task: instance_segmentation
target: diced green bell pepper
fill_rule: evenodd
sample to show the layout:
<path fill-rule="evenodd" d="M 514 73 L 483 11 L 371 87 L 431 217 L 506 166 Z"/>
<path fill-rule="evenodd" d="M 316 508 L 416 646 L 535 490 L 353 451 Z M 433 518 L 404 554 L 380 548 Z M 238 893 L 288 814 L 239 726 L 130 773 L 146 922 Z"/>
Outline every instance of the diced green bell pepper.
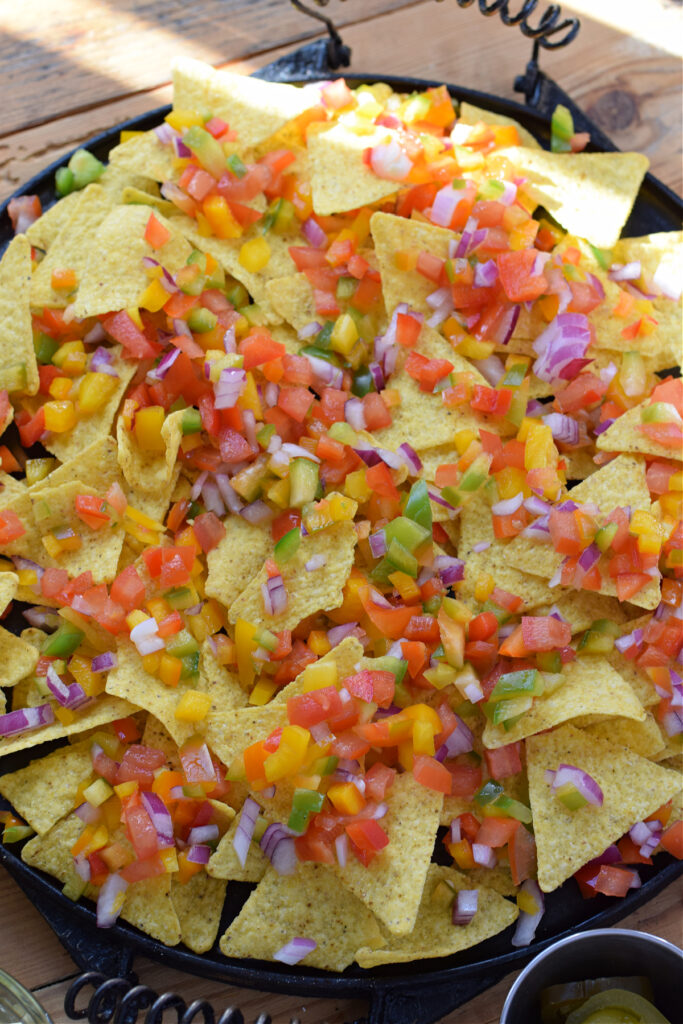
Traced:
<path fill-rule="evenodd" d="M 274 547 L 274 559 L 278 565 L 283 564 L 291 559 L 299 549 L 301 541 L 301 531 L 299 527 L 295 527 L 282 536 L 277 542 Z"/>
<path fill-rule="evenodd" d="M 193 408 L 188 408 L 183 411 L 181 423 L 181 427 L 183 435 L 189 435 L 201 431 L 202 427 L 201 415 L 197 409 Z"/>
<path fill-rule="evenodd" d="M 290 506 L 300 508 L 307 503 L 315 500 L 319 482 L 319 469 L 318 464 L 309 459 L 301 457 L 292 460 L 289 467 L 290 495 Z"/>
<path fill-rule="evenodd" d="M 288 826 L 292 831 L 302 834 L 306 829 L 310 813 L 317 813 L 322 809 L 324 794 L 312 790 L 297 788 L 294 793 L 292 803 L 292 810 L 288 822 Z"/>
<path fill-rule="evenodd" d="M 431 506 L 426 481 L 418 480 L 412 486 L 403 510 L 404 516 L 416 523 L 431 536 L 433 526 Z"/>
<path fill-rule="evenodd" d="M 84 638 L 85 633 L 68 622 L 64 622 L 55 633 L 48 637 L 43 643 L 42 652 L 45 656 L 62 658 L 65 659 L 74 653 Z"/>

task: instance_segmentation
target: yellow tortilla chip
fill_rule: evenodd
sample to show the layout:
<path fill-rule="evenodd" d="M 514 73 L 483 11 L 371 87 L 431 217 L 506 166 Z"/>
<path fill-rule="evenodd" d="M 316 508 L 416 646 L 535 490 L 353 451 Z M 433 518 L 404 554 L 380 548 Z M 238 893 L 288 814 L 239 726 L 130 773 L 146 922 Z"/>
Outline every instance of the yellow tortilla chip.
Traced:
<path fill-rule="evenodd" d="M 179 769 L 181 765 L 178 753 L 178 746 L 161 722 L 151 714 L 147 714 L 143 734 L 141 741 L 142 745 L 152 747 L 165 753 L 167 766 L 171 769 Z"/>
<path fill-rule="evenodd" d="M 315 321 L 319 322 L 315 306 L 313 290 L 307 277 L 302 273 L 291 274 L 271 279 L 266 284 L 266 293 L 270 304 L 277 315 L 281 317 L 297 331 Z"/>
<path fill-rule="evenodd" d="M 161 247 L 154 249 L 143 237 L 151 213 L 145 206 L 116 206 L 99 224 L 93 237 L 87 238 L 89 256 L 81 277 L 74 305 L 74 315 L 81 318 L 126 309 L 138 307 L 140 298 L 149 284 L 149 278 L 142 263 L 144 257 L 151 256 L 172 274 L 185 264 L 191 252 L 189 244 L 176 229 L 174 224 L 158 212 L 154 216 L 170 233 L 170 238 Z"/>
<path fill-rule="evenodd" d="M 615 649 L 606 656 L 610 664 L 630 686 L 634 694 L 644 707 L 649 707 L 659 702 L 659 697 L 656 693 L 652 681 L 645 671 L 636 664 L 632 659 L 628 659 L 615 648 Z M 623 633 L 629 633 L 634 627 L 633 623 L 627 623 L 624 628 Z"/>
<path fill-rule="evenodd" d="M 665 743 L 658 725 L 651 712 L 647 712 L 644 722 L 637 722 L 623 718 L 611 718 L 606 721 L 587 726 L 585 731 L 590 734 L 601 738 L 616 745 L 627 747 L 639 755 L 646 758 L 653 758 L 665 749 Z"/>
<path fill-rule="evenodd" d="M 561 456 L 564 460 L 566 464 L 566 477 L 568 481 L 581 481 L 596 472 L 598 468 L 593 460 L 593 455 L 591 451 L 587 449 L 576 449 L 578 450 L 561 452 Z"/>
<path fill-rule="evenodd" d="M 26 493 L 27 488 L 23 481 L 18 480 L 3 471 L 0 471 L 0 509 L 11 503 L 16 498 Z"/>
<path fill-rule="evenodd" d="M 74 301 L 74 293 L 52 287 L 52 270 L 72 270 L 76 273 L 77 287 L 81 284 L 93 252 L 99 226 L 115 205 L 113 197 L 98 184 L 90 184 L 79 195 L 79 202 L 73 205 L 71 213 L 51 245 L 48 253 L 35 270 L 31 283 L 31 306 L 39 309 L 47 306 L 63 308 Z"/>
<path fill-rule="evenodd" d="M 17 813 L 28 822 L 37 833 L 43 834 L 53 827 L 59 820 L 74 809 L 78 787 L 92 775 L 91 742 L 87 740 L 64 746 L 18 770 L 0 777 L 0 792 L 12 805 Z"/>
<path fill-rule="evenodd" d="M 400 937 L 383 934 L 388 943 L 380 949 L 360 948 L 355 958 L 361 967 L 370 968 L 384 964 L 405 962 L 449 955 L 469 948 L 502 931 L 516 920 L 519 912 L 516 905 L 484 885 L 473 886 L 470 877 L 452 868 L 430 864 L 415 927 L 410 934 Z M 468 890 L 476 887 L 478 894 L 477 910 L 471 922 L 465 926 L 454 925 L 452 921 L 452 900 L 448 898 L 449 890 Z"/>
<path fill-rule="evenodd" d="M 175 152 L 173 146 L 162 144 L 154 130 L 132 136 L 112 149 L 109 153 L 110 167 L 134 175 L 143 175 L 158 182 L 170 181 L 176 177 L 175 162 Z"/>
<path fill-rule="evenodd" d="M 535 700 L 531 708 L 507 731 L 501 726 L 495 726 L 488 720 L 485 726 L 483 736 L 484 746 L 490 749 L 498 748 L 536 734 L 552 727 L 587 714 L 604 715 L 627 718 L 643 722 L 647 715 L 626 681 L 602 657 L 584 656 L 563 666 L 564 683 L 552 692 Z"/>
<path fill-rule="evenodd" d="M 176 213 L 178 209 L 172 202 L 164 199 L 159 195 L 151 194 L 143 190 L 131 186 L 127 186 L 122 190 L 121 197 L 121 201 L 125 204 L 149 206 L 157 210 L 166 217 L 173 217 Z"/>
<path fill-rule="evenodd" d="M 260 881 L 264 876 L 269 864 L 268 859 L 256 842 L 250 843 L 245 865 L 241 865 L 234 848 L 234 840 L 240 820 L 238 813 L 212 855 L 207 866 L 208 874 L 214 878 L 255 883 Z"/>
<path fill-rule="evenodd" d="M 226 956 L 251 957 L 263 960 L 273 960 L 275 954 L 295 937 L 304 937 L 316 942 L 316 948 L 301 961 L 301 965 L 342 972 L 354 959 L 356 950 L 365 946 L 373 947 L 382 941 L 378 925 L 372 913 L 340 886 L 333 874 L 325 865 L 303 862 L 292 876 L 278 875 L 272 868 L 268 871 L 220 940 L 220 949 Z"/>
<path fill-rule="evenodd" d="M 262 229 L 258 222 L 237 239 L 220 239 L 213 236 L 204 236 L 199 233 L 196 220 L 181 214 L 173 219 L 173 225 L 194 248 L 211 255 L 227 272 L 244 285 L 255 303 L 259 305 L 268 324 L 278 324 L 282 320 L 270 303 L 267 287 L 270 281 L 293 273 L 295 266 L 289 254 L 289 247 L 300 243 L 300 235 L 294 233 L 279 235 L 270 231 L 267 240 L 270 251 L 270 257 L 267 263 L 261 270 L 253 272 L 246 269 L 239 260 L 240 250 L 245 243 L 253 239 L 262 237 Z"/>
<path fill-rule="evenodd" d="M 204 733 L 207 744 L 228 768 L 236 758 L 241 755 L 244 749 L 255 742 L 265 739 L 274 729 L 286 724 L 286 706 L 281 703 L 267 705 L 263 707 L 246 707 L 233 711 L 211 714 L 207 717 Z"/>
<path fill-rule="evenodd" d="M 355 636 L 348 636 L 319 660 L 318 664 L 334 663 L 337 668 L 337 677 L 339 681 L 358 671 L 358 666 L 364 655 L 363 646 Z M 300 694 L 304 691 L 305 669 L 293 681 L 283 688 L 273 697 L 272 704 L 283 704 L 292 697 Z"/>
<path fill-rule="evenodd" d="M 519 136 L 520 144 L 526 147 L 540 149 L 540 145 L 533 135 L 516 120 L 505 115 L 495 113 L 464 101 L 459 104 L 458 122 L 473 126 L 482 121 L 486 124 L 501 125 L 511 125 L 515 127 Z"/>
<path fill-rule="evenodd" d="M 640 429 L 642 413 L 652 402 L 649 397 L 640 404 L 627 411 L 617 418 L 611 426 L 597 437 L 596 446 L 599 450 L 636 453 L 634 454 L 653 456 L 666 459 L 683 460 L 683 448 L 667 447 L 650 438 L 647 434 Z"/>
<path fill-rule="evenodd" d="M 143 451 L 138 447 L 133 431 L 127 430 L 122 416 L 118 418 L 116 430 L 118 447 L 118 461 L 128 485 L 141 495 L 151 495 L 156 501 L 160 493 L 169 492 L 174 473 L 177 455 L 182 437 L 182 426 L 183 410 L 167 415 L 161 430 L 162 437 L 166 445 L 165 453 Z"/>
<path fill-rule="evenodd" d="M 33 341 L 30 307 L 31 279 L 31 246 L 25 235 L 17 235 L 10 242 L 0 260 L 0 389 L 6 389 L 13 393 L 25 393 L 33 395 L 38 391 L 39 379 Z"/>
<path fill-rule="evenodd" d="M 90 461 L 95 453 L 89 451 L 91 445 L 108 438 L 116 412 L 127 388 L 137 368 L 137 363 L 122 358 L 120 345 L 112 349 L 113 356 L 112 365 L 119 377 L 119 383 L 109 399 L 99 410 L 79 419 L 71 431 L 61 434 L 51 433 L 44 442 L 46 448 L 59 458 L 62 463 L 79 462 L 86 452 Z M 60 475 L 59 480 L 65 479 Z"/>
<path fill-rule="evenodd" d="M 531 805 L 538 858 L 538 880 L 542 891 L 551 892 L 584 864 L 603 853 L 606 848 L 624 835 L 632 825 L 650 815 L 680 790 L 680 778 L 677 773 L 658 766 L 624 747 L 614 745 L 595 735 L 587 735 L 569 724 L 560 728 L 527 740 L 527 763 Z M 561 763 L 573 765 L 588 773 L 602 789 L 605 800 L 600 808 L 589 804 L 574 811 L 569 810 L 553 793 L 550 785 L 545 779 L 546 770 L 556 770 Z"/>
<path fill-rule="evenodd" d="M 568 492 L 568 497 L 579 503 L 595 503 L 603 514 L 607 514 L 617 507 L 630 506 L 632 511 L 639 509 L 650 511 L 650 496 L 645 477 L 645 463 L 642 458 L 628 454 L 621 454 Z M 506 558 L 513 567 L 543 577 L 552 578 L 564 559 L 550 544 L 541 545 L 530 539 L 520 536 L 513 539 L 505 548 Z M 660 590 L 659 581 L 654 579 L 630 600 L 639 607 L 651 609 L 656 608 L 660 600 Z M 600 594 L 616 597 L 616 582 L 604 572 Z"/>
<path fill-rule="evenodd" d="M 31 245 L 44 251 L 48 249 L 58 235 L 61 230 L 71 217 L 80 199 L 81 193 L 78 191 L 74 191 L 60 199 L 50 207 L 35 221 L 29 226 L 26 232 L 26 236 Z"/>
<path fill-rule="evenodd" d="M 179 921 L 182 942 L 195 953 L 204 953 L 211 949 L 217 937 L 225 896 L 226 886 L 225 882 L 201 872 L 195 875 L 184 885 L 172 881 L 171 892 L 172 902 Z"/>
<path fill-rule="evenodd" d="M 77 734 L 110 722 L 136 713 L 138 709 L 128 701 L 102 695 L 79 711 L 73 721 L 66 725 L 58 721 L 35 730 L 0 739 L 0 757 L 50 741 Z M 44 697 L 37 702 L 44 703 Z"/>
<path fill-rule="evenodd" d="M 239 617 L 250 622 L 259 622 L 274 631 L 293 628 L 303 619 L 314 612 L 333 609 L 340 606 L 343 600 L 343 588 L 352 566 L 357 538 L 353 523 L 343 521 L 303 538 L 296 554 L 281 566 L 281 573 L 288 599 L 286 610 L 276 615 L 265 614 L 261 587 L 266 583 L 267 575 L 265 565 L 232 603 L 229 613 L 230 622 L 234 624 Z M 311 571 L 306 570 L 306 563 L 318 554 L 327 559 L 321 568 Z"/>
<path fill-rule="evenodd" d="M 2 572 L 0 575 L 0 614 L 2 614 L 10 603 L 16 596 L 19 581 L 17 575 L 12 572 Z"/>
<path fill-rule="evenodd" d="M 0 626 L 0 687 L 9 687 L 13 686 L 26 676 L 33 672 L 38 659 L 38 653 L 34 647 Z"/>
<path fill-rule="evenodd" d="M 557 595 L 557 599 L 549 601 L 547 605 L 537 606 L 534 610 L 534 615 L 549 615 L 552 609 L 556 609 L 570 625 L 572 630 L 572 634 L 582 632 L 590 627 L 593 622 L 600 619 L 607 619 L 614 623 L 621 625 L 627 622 L 628 616 L 622 605 L 616 598 L 612 598 L 589 591 L 581 591 L 575 592 L 565 592 Z M 549 590 L 549 594 L 554 596 L 553 590 Z"/>
<path fill-rule="evenodd" d="M 226 532 L 216 547 L 207 554 L 208 573 L 205 585 L 206 595 L 214 598 L 228 608 L 256 574 L 272 551 L 273 544 L 269 527 L 259 524 L 252 524 L 238 515 L 234 516 L 230 515 L 224 521 Z"/>
<path fill-rule="evenodd" d="M 430 315 L 432 311 L 426 301 L 427 296 L 434 292 L 436 286 L 415 270 L 409 271 L 399 270 L 396 265 L 396 252 L 410 252 L 416 255 L 425 250 L 442 259 L 447 258 L 449 243 L 459 237 L 454 232 L 428 223 L 399 217 L 392 214 L 377 212 L 372 215 L 370 224 L 381 275 L 384 298 L 387 314 L 391 315 L 398 303 L 405 302 L 414 310 Z"/>
<path fill-rule="evenodd" d="M 247 696 L 241 686 L 237 675 L 230 671 L 216 660 L 212 650 L 210 640 L 207 638 L 201 648 L 200 667 L 198 689 L 209 694 L 212 701 L 210 711 L 214 713 L 233 710 L 247 705 Z"/>
<path fill-rule="evenodd" d="M 216 69 L 200 61 L 187 57 L 177 57 L 173 63 L 173 109 L 196 111 L 210 110 L 213 115 L 222 118 L 237 135 L 237 142 L 240 148 L 247 149 L 265 140 L 318 101 L 316 94 L 287 84 L 266 82 L 256 78 Z"/>
<path fill-rule="evenodd" d="M 389 844 L 365 867 L 351 855 L 343 868 L 338 866 L 331 869 L 347 889 L 373 912 L 391 935 L 404 936 L 410 934 L 415 925 L 438 827 L 443 795 L 420 785 L 411 773 L 407 772 L 396 777 L 386 799 L 388 810 L 382 821 L 382 827 L 389 837 Z"/>
<path fill-rule="evenodd" d="M 78 455 L 54 469 L 48 476 L 31 486 L 31 492 L 34 493 L 85 477 L 89 485 L 99 493 L 104 495 L 113 482 L 120 479 L 120 471 L 117 458 L 117 443 L 111 436 L 104 436 L 81 450 Z"/>
<path fill-rule="evenodd" d="M 337 123 L 330 129 L 308 134 L 308 151 L 310 163 L 313 208 L 316 214 L 325 215 L 344 212 L 373 204 L 395 194 L 402 185 L 398 182 L 378 177 L 364 161 L 364 151 L 368 148 L 392 141 L 394 134 L 390 129 L 378 127 L 360 135 L 341 123 Z"/>

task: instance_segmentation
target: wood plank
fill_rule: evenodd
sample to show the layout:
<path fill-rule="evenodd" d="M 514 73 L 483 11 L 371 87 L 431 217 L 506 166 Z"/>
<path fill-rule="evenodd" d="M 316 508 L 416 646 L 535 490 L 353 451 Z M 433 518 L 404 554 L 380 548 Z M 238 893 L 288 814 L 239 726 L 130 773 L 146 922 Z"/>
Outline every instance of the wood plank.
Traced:
<path fill-rule="evenodd" d="M 361 1001 L 340 1002 L 335 1000 L 309 999 L 255 992 L 200 979 L 145 960 L 136 961 L 135 969 L 141 981 L 158 992 L 173 991 L 180 993 L 187 1003 L 198 998 L 208 999 L 220 1014 L 227 1006 L 235 1005 L 241 1009 L 248 1024 L 266 1009 L 277 1024 L 284 1024 L 293 1017 L 311 1024 L 343 1024 L 360 1016 L 367 1010 Z M 628 917 L 618 926 L 652 933 L 680 945 L 683 902 L 683 878 L 680 878 L 644 907 Z M 443 1019 L 442 1024 L 497 1024 L 505 997 L 516 973 Z M 70 983 L 69 979 L 38 989 L 37 996 L 57 1024 L 63 1020 L 63 1000 Z"/>
<path fill-rule="evenodd" d="M 29 988 L 54 982 L 74 973 L 74 964 L 51 930 L 38 912 L 4 868 L 0 865 L 0 904 L 3 924 L 0 928 L 0 967 L 15 977 L 25 986 Z"/>
<path fill-rule="evenodd" d="M 315 36 L 320 24 L 305 16 L 284 0 L 262 0 L 246 3 L 241 0 L 167 0 L 118 0 L 114 5 L 103 0 L 66 0 L 50 5 L 47 19 L 45 0 L 1 0 L 0 24 L 7 27 L 0 35 L 0 93 L 3 97 L 2 131 L 7 132 L 47 121 L 82 105 L 90 107 L 119 96 L 155 87 L 169 79 L 170 60 L 181 53 L 214 63 L 229 61 Z M 363 0 L 362 7 L 334 0 L 328 12 L 339 26 L 414 2 L 410 0 Z"/>
<path fill-rule="evenodd" d="M 677 60 L 649 45 L 627 37 L 602 24 L 583 17 L 580 58 L 570 49 L 543 55 L 543 66 L 581 103 L 585 105 L 607 133 L 624 149 L 637 149 L 649 154 L 653 172 L 679 193 L 683 188 L 683 165 L 681 159 L 681 135 L 671 111 L 680 109 L 681 83 Z M 353 70 L 382 70 L 388 74 L 418 75 L 448 80 L 518 99 L 512 87 L 515 75 L 523 69 L 530 46 L 517 30 L 505 27 L 495 19 L 483 19 L 476 9 L 454 10 L 449 4 L 420 4 L 430 21 L 430 32 L 415 35 L 413 27 L 419 12 L 414 8 L 384 15 L 345 30 L 344 39 L 353 49 Z M 0 138 L 0 200 L 57 157 L 107 127 L 168 102 L 169 90 L 163 87 L 127 97 Z M 250 60 L 230 63 L 232 69 L 250 71 L 289 50 L 282 47 Z M 388 38 L 393 42 L 383 53 Z M 479 57 L 484 48 L 487 60 Z"/>

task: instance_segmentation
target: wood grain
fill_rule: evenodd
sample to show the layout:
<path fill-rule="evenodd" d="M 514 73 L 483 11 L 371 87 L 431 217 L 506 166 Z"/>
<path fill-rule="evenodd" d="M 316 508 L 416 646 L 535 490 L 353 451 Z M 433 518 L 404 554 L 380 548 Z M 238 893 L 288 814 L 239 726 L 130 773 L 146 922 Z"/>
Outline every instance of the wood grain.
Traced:
<path fill-rule="evenodd" d="M 0 867 L 0 905 L 6 908 L 6 920 L 13 920 L 12 929 L 0 929 L 0 965 L 33 990 L 56 1024 L 66 1024 L 63 1008 L 64 996 L 76 972 L 47 925 L 38 919 L 38 914 L 4 870 Z M 188 1002 L 198 998 L 208 999 L 219 1012 L 234 1004 L 241 1009 L 248 1024 L 267 1008 L 275 1024 L 287 1024 L 293 1016 L 306 1024 L 343 1024 L 362 1015 L 367 1009 L 363 1001 L 344 1001 L 309 999 L 249 991 L 201 979 L 143 959 L 135 962 L 135 969 L 141 981 L 157 991 L 176 991 Z M 683 876 L 643 907 L 625 919 L 618 926 L 652 933 L 678 945 L 683 945 Z M 507 992 L 517 974 L 512 974 L 492 988 L 445 1018 L 441 1024 L 496 1024 Z"/>
<path fill-rule="evenodd" d="M 582 16 L 582 29 L 577 41 L 566 50 L 542 54 L 542 66 L 580 102 L 621 148 L 644 151 L 651 159 L 652 171 L 677 192 L 683 191 L 680 120 L 681 96 L 680 63 L 668 51 L 634 39 L 601 22 Z M 503 26 L 498 19 L 482 18 L 476 8 L 461 10 L 448 3 L 437 4 L 430 0 L 386 14 L 377 14 L 379 0 L 367 7 L 367 21 L 347 26 L 342 35 L 353 51 L 352 70 L 431 77 L 520 100 L 513 90 L 514 77 L 523 70 L 530 53 L 529 42 L 517 30 Z M 139 76 L 135 58 L 126 58 L 127 80 L 107 103 L 91 106 L 91 93 L 81 91 L 81 71 L 76 64 L 63 70 L 72 92 L 71 112 L 55 119 L 45 119 L 43 102 L 38 105 L 34 92 L 45 87 L 44 79 L 30 80 L 18 92 L 31 96 L 30 103 L 41 111 L 40 117 L 24 122 L 23 130 L 9 131 L 5 111 L 0 116 L 0 200 L 55 158 L 104 129 L 168 101 L 168 62 L 173 52 L 194 52 L 180 36 L 173 50 L 166 49 L 163 66 L 157 66 L 157 88 L 132 93 Z M 250 71 L 288 51 L 287 45 L 226 65 L 237 70 Z M 660 7 L 660 0 L 640 0 L 643 10 Z M 270 10 L 266 0 L 247 5 L 264 11 Z M 210 5 L 210 0 L 199 0 L 192 8 L 200 11 Z M 416 34 L 416 23 L 429 28 Z M 87 109 L 82 109 L 84 96 L 88 97 Z M 352 2 L 339 10 L 351 11 Z M 598 0 L 596 7 L 613 0 Z M 5 72 L 0 62 L 0 83 Z M 0 11 L 9 0 L 0 0 Z M 27 0 L 29 6 L 41 0 Z"/>

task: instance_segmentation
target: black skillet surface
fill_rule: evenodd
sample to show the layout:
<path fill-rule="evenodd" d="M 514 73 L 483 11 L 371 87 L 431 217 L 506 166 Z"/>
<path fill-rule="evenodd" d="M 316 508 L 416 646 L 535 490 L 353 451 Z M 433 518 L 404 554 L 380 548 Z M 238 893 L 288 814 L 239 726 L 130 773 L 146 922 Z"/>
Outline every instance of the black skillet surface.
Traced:
<path fill-rule="evenodd" d="M 601 896 L 584 902 L 573 879 L 546 898 L 546 911 L 532 945 L 516 951 L 510 944 L 513 927 L 468 951 L 450 957 L 364 970 L 354 965 L 338 975 L 300 966 L 290 968 L 267 962 L 225 958 L 217 948 L 198 956 L 182 946 L 169 948 L 121 921 L 107 933 L 96 928 L 93 904 L 75 904 L 61 894 L 58 882 L 21 862 L 18 846 L 0 846 L 0 860 L 48 921 L 79 967 L 111 977 L 130 974 L 134 955 L 142 955 L 205 978 L 262 990 L 331 998 L 365 998 L 371 1001 L 367 1024 L 430 1024 L 521 966 L 554 941 L 574 931 L 611 925 L 652 898 L 683 871 L 683 864 L 667 854 L 658 855 L 654 866 L 640 868 L 643 885 L 620 901 Z M 457 86 L 448 86 L 451 96 L 517 119 L 547 146 L 549 138 L 549 115 L 558 101 L 572 108 L 576 129 L 592 131 L 592 150 L 616 149 L 557 86 L 531 63 L 525 81 L 519 81 L 520 91 L 532 91 L 528 78 L 531 71 L 534 98 L 543 108 L 542 113 L 512 101 Z M 651 175 L 647 175 L 625 230 L 626 236 L 681 228 L 683 201 Z M 330 48 L 325 41 L 315 41 L 257 72 L 259 78 L 298 83 L 329 78 L 334 74 L 327 63 Z M 164 107 L 110 129 L 87 142 L 87 148 L 104 161 L 122 129 L 147 130 L 158 124 L 170 108 Z M 54 199 L 54 171 L 68 161 L 69 153 L 25 184 L 15 195 L 38 194 L 46 207 Z M 351 86 L 383 80 L 402 93 L 442 83 L 419 79 L 360 74 L 345 75 Z M 219 935 L 242 906 L 252 887 L 242 883 L 230 883 Z M 35 753 L 29 749 L 1 760 L 0 774 L 26 765 Z M 6 203 L 0 206 L 0 252 L 13 236 Z M 17 608 L 9 623 L 19 631 L 25 624 Z M 42 755 L 59 744 L 41 746 Z"/>

